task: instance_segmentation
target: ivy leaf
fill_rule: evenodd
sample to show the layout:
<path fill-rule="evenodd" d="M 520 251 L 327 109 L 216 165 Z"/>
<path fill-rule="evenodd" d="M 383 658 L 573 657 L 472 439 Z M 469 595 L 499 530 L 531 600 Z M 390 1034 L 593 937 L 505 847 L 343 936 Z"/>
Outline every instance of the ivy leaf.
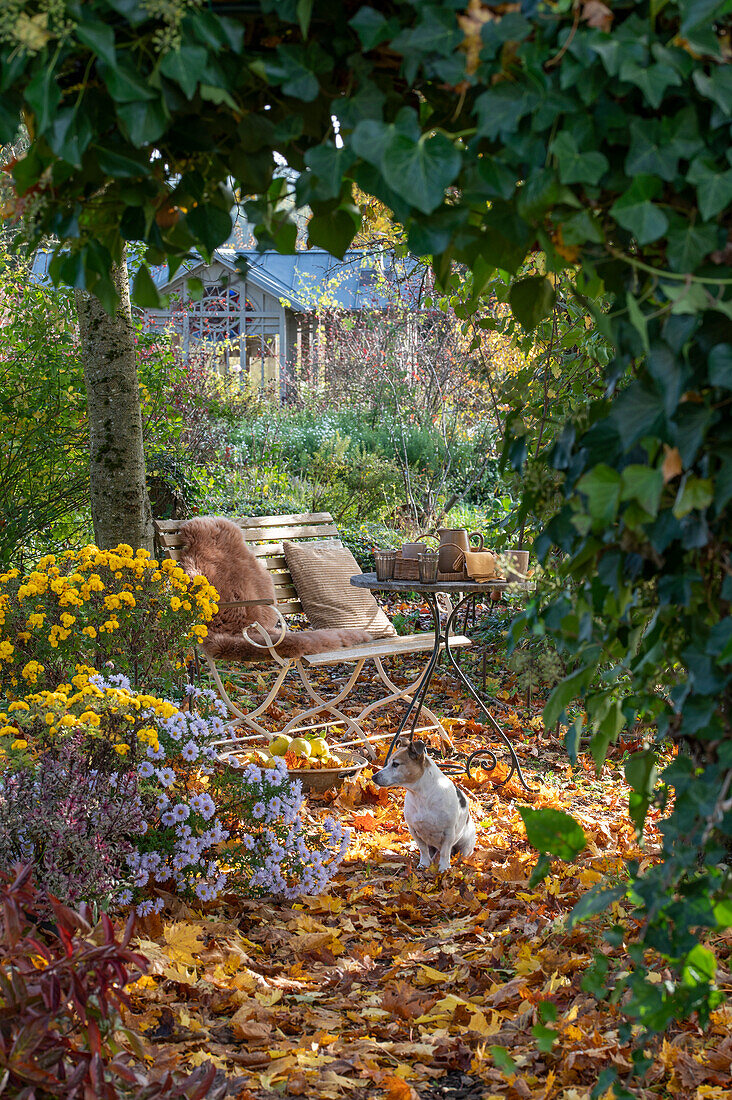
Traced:
<path fill-rule="evenodd" d="M 541 1053 L 551 1053 L 554 1044 L 559 1037 L 558 1032 L 554 1029 L 541 1024 L 532 1025 L 532 1034 L 536 1040 L 536 1046 Z"/>
<path fill-rule="evenodd" d="M 580 152 L 573 135 L 566 130 L 561 132 L 551 145 L 551 152 L 558 160 L 560 180 L 563 184 L 586 183 L 596 185 L 604 174 L 609 168 L 609 162 L 603 154 L 597 151 Z"/>
<path fill-rule="evenodd" d="M 713 224 L 695 224 L 685 223 L 680 219 L 674 219 L 674 225 L 668 232 L 667 256 L 671 270 L 691 274 L 700 264 L 720 243 L 719 238 L 720 228 Z"/>
<path fill-rule="evenodd" d="M 323 214 L 314 214 L 308 224 L 308 238 L 311 243 L 324 249 L 340 259 L 343 258 L 360 225 L 360 213 L 357 207 L 349 204 L 340 207 L 335 211 Z"/>
<path fill-rule="evenodd" d="M 645 750 L 633 754 L 625 764 L 625 778 L 638 798 L 632 800 L 630 806 L 630 815 L 638 831 L 642 830 L 647 810 L 650 805 L 658 777 L 656 755 L 653 750 Z"/>
<path fill-rule="evenodd" d="M 380 169 L 384 154 L 390 139 L 394 133 L 394 126 L 375 119 L 365 119 L 357 124 L 351 137 L 351 146 L 356 155 Z"/>
<path fill-rule="evenodd" d="M 577 490 L 587 496 L 589 513 L 594 525 L 605 525 L 611 523 L 617 514 L 620 498 L 622 482 L 620 473 L 603 463 L 600 463 L 585 474 L 577 484 Z"/>
<path fill-rule="evenodd" d="M 322 201 L 337 198 L 341 189 L 344 173 L 354 159 L 352 150 L 346 147 L 338 148 L 329 143 L 316 146 L 306 152 L 304 158 L 306 166 L 311 169 L 313 180 L 311 191 L 312 198 Z"/>
<path fill-rule="evenodd" d="M 732 72 L 729 65 L 714 65 L 709 76 L 699 69 L 695 71 L 692 78 L 700 94 L 716 103 L 724 115 L 728 117 L 732 114 Z"/>
<path fill-rule="evenodd" d="M 614 203 L 610 210 L 611 214 L 621 226 L 631 232 L 639 244 L 646 244 L 656 240 L 663 235 L 668 227 L 668 219 L 663 211 L 653 204 L 651 200 L 657 196 L 662 188 L 660 182 L 655 176 L 639 175 L 624 194 Z"/>
<path fill-rule="evenodd" d="M 293 46 L 278 46 L 276 50 L 276 60 L 264 62 L 264 69 L 267 77 L 271 82 L 280 86 L 284 95 L 307 102 L 313 102 L 318 96 L 320 87 L 318 78 L 306 63 L 304 50 Z"/>
<path fill-rule="evenodd" d="M 132 291 L 132 296 L 135 302 L 142 307 L 160 309 L 162 304 L 160 295 L 147 266 L 144 262 L 139 268 L 134 279 Z"/>
<path fill-rule="evenodd" d="M 113 28 L 109 25 L 97 20 L 86 22 L 80 22 L 76 28 L 76 33 L 80 41 L 86 45 L 108 65 L 112 67 L 116 66 L 115 40 Z"/>
<path fill-rule="evenodd" d="M 38 70 L 25 89 L 25 100 L 32 110 L 35 117 L 37 131 L 42 134 L 49 126 L 55 111 L 61 99 L 61 94 L 54 69 L 51 65 L 43 65 Z"/>
<path fill-rule="evenodd" d="M 454 181 L 460 170 L 462 160 L 461 155 L 452 142 L 443 134 L 438 133 L 431 135 L 424 135 L 415 142 L 405 134 L 395 134 L 383 153 L 383 172 L 385 181 L 391 188 L 423 213 L 428 214 L 435 210 L 443 201 L 446 188 Z"/>
<path fill-rule="evenodd" d="M 656 782 L 658 778 L 658 769 L 656 761 L 656 753 L 651 749 L 645 749 L 641 752 L 634 752 L 632 757 L 625 764 L 625 778 L 637 794 L 652 795 L 656 787 Z"/>
<path fill-rule="evenodd" d="M 501 135 L 514 135 L 522 118 L 531 112 L 536 104 L 538 98 L 535 93 L 521 85 L 503 83 L 479 96 L 475 103 L 475 111 L 478 117 L 477 135 L 494 140 Z"/>
<path fill-rule="evenodd" d="M 705 220 L 712 218 L 722 211 L 732 202 L 732 168 L 722 171 L 710 157 L 698 157 L 691 165 L 687 175 L 688 181 L 696 185 L 697 195 L 700 213 Z"/>
<path fill-rule="evenodd" d="M 454 12 L 450 10 L 442 10 L 437 4 L 421 4 L 418 9 L 420 13 L 420 21 L 413 27 L 406 28 L 393 38 L 390 44 L 391 48 L 408 58 L 410 54 L 425 54 L 449 57 L 461 42 L 463 35 L 456 21 Z"/>
<path fill-rule="evenodd" d="M 162 99 L 152 101 L 140 101 L 118 104 L 117 109 L 117 115 L 123 128 L 132 144 L 137 147 L 142 147 L 153 143 L 159 139 L 166 129 L 167 121 L 167 113 Z"/>
<path fill-rule="evenodd" d="M 625 450 L 629 449 L 645 436 L 653 434 L 665 421 L 665 409 L 662 395 L 636 381 L 620 394 L 608 419 L 618 432 Z"/>
<path fill-rule="evenodd" d="M 98 145 L 95 150 L 101 171 L 111 177 L 124 179 L 145 176 L 149 163 L 147 158 L 140 153 L 140 160 L 135 159 L 126 151 L 124 153 Z"/>
<path fill-rule="evenodd" d="M 550 280 L 544 276 L 530 276 L 514 283 L 511 287 L 509 293 L 509 304 L 514 315 L 521 325 L 529 331 L 535 329 L 539 322 L 551 313 L 556 300 L 556 291 Z"/>
<path fill-rule="evenodd" d="M 297 5 L 296 9 L 298 21 L 303 38 L 307 38 L 311 19 L 314 0 L 297 0 Z"/>
<path fill-rule="evenodd" d="M 567 922 L 567 926 L 570 930 L 578 923 L 603 912 L 614 902 L 623 897 L 626 891 L 622 885 L 609 888 L 605 888 L 602 884 L 598 884 L 584 894 L 570 912 Z"/>
<path fill-rule="evenodd" d="M 711 479 L 704 479 L 689 475 L 681 484 L 673 508 L 673 514 L 677 519 L 681 519 L 695 509 L 703 510 L 711 504 L 714 498 L 713 483 Z"/>
<path fill-rule="evenodd" d="M 103 64 L 100 69 L 109 92 L 119 109 L 119 105 L 144 100 L 158 100 L 158 94 L 143 77 L 123 60 L 114 65 Z"/>
<path fill-rule="evenodd" d="M 475 185 L 476 189 L 488 198 L 500 198 L 504 200 L 510 199 L 516 188 L 515 174 L 507 166 L 497 159 L 486 155 L 479 160 L 475 176 L 478 181 Z"/>
<path fill-rule="evenodd" d="M 657 176 L 666 181 L 672 181 L 677 173 L 679 154 L 671 142 L 667 141 L 665 133 L 659 121 L 654 119 L 634 119 L 630 125 L 631 140 L 625 163 L 625 174 L 631 178 L 640 174 Z"/>
<path fill-rule="evenodd" d="M 715 386 L 726 389 L 732 389 L 732 344 L 724 343 L 715 346 L 710 352 L 708 358 L 708 370 L 710 383 Z"/>
<path fill-rule="evenodd" d="M 681 973 L 682 981 L 688 985 L 694 985 L 713 982 L 716 973 L 717 965 L 716 957 L 713 952 L 700 944 L 696 944 L 687 955 Z"/>
<path fill-rule="evenodd" d="M 632 60 L 621 64 L 619 75 L 621 79 L 634 84 L 641 89 L 648 103 L 654 108 L 660 107 L 666 88 L 670 86 L 679 86 L 682 82 L 681 75 L 673 68 L 667 64 L 659 63 L 648 66 Z"/>
<path fill-rule="evenodd" d="M 621 474 L 621 488 L 620 501 L 635 500 L 652 518 L 657 515 L 664 482 L 662 470 L 638 464 L 633 464 L 624 468 Z"/>
<path fill-rule="evenodd" d="M 517 1065 L 508 1053 L 507 1049 L 500 1045 L 491 1045 L 489 1049 L 495 1065 L 505 1076 L 509 1077 L 517 1073 L 518 1069 Z"/>
<path fill-rule="evenodd" d="M 544 707 L 543 717 L 546 728 L 553 727 L 560 719 L 569 704 L 581 694 L 594 673 L 594 664 L 579 669 L 567 676 L 554 687 Z"/>
<path fill-rule="evenodd" d="M 62 159 L 78 168 L 81 168 L 82 156 L 89 144 L 93 136 L 93 128 L 88 116 L 81 105 L 82 109 L 75 106 L 66 107 L 57 112 L 47 132 L 47 141 L 55 153 Z"/>
<path fill-rule="evenodd" d="M 184 45 L 175 50 L 170 50 L 163 58 L 160 64 L 160 70 L 165 76 L 174 81 L 180 86 L 188 100 L 192 99 L 197 87 L 205 72 L 208 61 L 207 51 L 202 46 Z"/>
<path fill-rule="evenodd" d="M 581 827 L 573 817 L 565 812 L 550 808 L 533 809 L 527 806 L 520 806 L 519 811 L 525 826 L 529 843 L 542 853 L 548 853 L 570 863 L 586 847 L 586 837 Z"/>
<path fill-rule="evenodd" d="M 356 31 L 360 39 L 364 51 L 368 52 L 392 36 L 398 24 L 394 19 L 387 20 L 385 16 L 370 6 L 359 7 L 358 13 L 348 22 Z"/>
<path fill-rule="evenodd" d="M 208 253 L 212 252 L 226 241 L 232 232 L 232 221 L 229 213 L 221 208 L 210 204 L 201 204 L 188 211 L 185 218 L 186 224 L 190 231 Z"/>

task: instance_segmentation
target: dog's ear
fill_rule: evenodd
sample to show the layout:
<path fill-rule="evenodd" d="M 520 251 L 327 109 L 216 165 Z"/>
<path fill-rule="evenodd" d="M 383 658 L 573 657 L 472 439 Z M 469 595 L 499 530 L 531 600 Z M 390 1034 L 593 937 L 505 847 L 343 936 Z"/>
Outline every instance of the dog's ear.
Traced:
<path fill-rule="evenodd" d="M 425 743 L 421 740 L 420 740 L 410 742 L 408 749 L 409 756 L 415 760 L 420 762 L 423 760 L 425 753 Z"/>

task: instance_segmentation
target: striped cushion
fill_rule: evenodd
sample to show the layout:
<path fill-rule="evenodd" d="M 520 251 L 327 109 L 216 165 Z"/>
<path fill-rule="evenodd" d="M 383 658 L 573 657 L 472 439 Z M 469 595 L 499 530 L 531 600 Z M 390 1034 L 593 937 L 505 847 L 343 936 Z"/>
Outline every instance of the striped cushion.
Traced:
<path fill-rule="evenodd" d="M 378 637 L 396 637 L 396 631 L 369 591 L 352 587 L 349 577 L 362 573 L 351 552 L 345 547 L 327 546 L 304 542 L 283 541 L 283 545 L 286 561 L 303 608 L 311 626 L 318 629 L 361 628 Z"/>

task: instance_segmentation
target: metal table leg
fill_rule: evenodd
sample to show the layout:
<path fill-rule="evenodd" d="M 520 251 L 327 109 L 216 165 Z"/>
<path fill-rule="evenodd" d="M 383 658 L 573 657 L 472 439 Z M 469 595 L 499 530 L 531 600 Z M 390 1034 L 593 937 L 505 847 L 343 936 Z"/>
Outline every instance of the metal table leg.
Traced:
<path fill-rule="evenodd" d="M 497 736 L 507 748 L 511 758 L 511 769 L 505 779 L 496 785 L 502 786 L 510 780 L 516 772 L 524 789 L 528 791 L 534 791 L 538 789 L 529 785 L 524 776 L 517 756 L 512 744 L 496 720 L 487 708 L 471 683 L 461 669 L 449 647 L 449 637 L 452 625 L 462 605 L 473 597 L 469 595 L 461 598 L 453 609 L 447 619 L 444 635 L 444 647 L 448 661 L 458 678 L 476 702 Z M 478 749 L 468 756 L 466 767 L 469 776 L 471 766 L 476 759 L 482 755 L 488 755 L 492 758 L 494 767 L 496 759 L 495 755 L 490 749 Z"/>
<path fill-rule="evenodd" d="M 410 735 L 414 736 L 422 707 L 426 699 L 428 689 L 439 660 L 440 649 L 443 638 L 441 631 L 439 607 L 435 593 L 426 593 L 426 597 L 429 604 L 434 626 L 434 643 L 422 683 L 412 697 L 398 729 L 389 746 L 385 760 L 385 765 L 389 760 L 399 739 L 412 716 Z"/>

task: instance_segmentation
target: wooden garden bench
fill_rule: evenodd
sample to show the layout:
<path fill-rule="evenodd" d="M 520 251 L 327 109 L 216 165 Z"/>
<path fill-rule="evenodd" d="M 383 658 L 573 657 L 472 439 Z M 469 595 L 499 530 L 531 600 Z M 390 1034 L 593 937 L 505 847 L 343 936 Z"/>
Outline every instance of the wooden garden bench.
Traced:
<path fill-rule="evenodd" d="M 262 659 L 272 661 L 279 668 L 274 682 L 262 703 L 246 714 L 230 699 L 215 661 L 199 646 L 197 655 L 205 660 L 222 698 L 239 725 L 244 725 L 256 735 L 273 735 L 258 720 L 276 699 L 289 672 L 295 670 L 312 705 L 289 720 L 278 733 L 288 734 L 344 724 L 358 739 L 346 744 L 362 744 L 372 759 L 375 755 L 370 743 L 392 734 L 368 735 L 362 723 L 376 711 L 399 701 L 408 703 L 423 681 L 426 669 L 411 683 L 400 689 L 392 680 L 382 664 L 386 658 L 408 656 L 433 650 L 434 633 L 421 633 L 405 636 L 380 638 L 352 647 L 284 659 L 276 652 L 276 646 L 263 648 Z M 266 566 L 275 582 L 276 607 L 286 621 L 305 613 L 284 556 L 283 541 L 324 540 L 340 541 L 338 529 L 329 513 L 302 514 L 233 518 L 233 522 L 240 527 L 251 550 Z M 367 661 L 373 661 L 379 679 L 389 692 L 386 696 L 363 707 L 356 718 L 344 713 L 341 706 L 356 686 L 363 668 Z M 355 665 L 346 683 L 334 697 L 327 700 L 308 674 L 325 666 L 343 663 Z M 180 531 L 183 520 L 157 520 L 155 526 L 158 554 L 178 560 L 183 543 Z M 429 723 L 420 727 L 420 732 L 436 731 L 444 742 L 450 743 L 436 715 L 423 705 L 420 713 Z M 451 648 L 470 645 L 470 638 L 459 636 L 450 638 Z"/>

